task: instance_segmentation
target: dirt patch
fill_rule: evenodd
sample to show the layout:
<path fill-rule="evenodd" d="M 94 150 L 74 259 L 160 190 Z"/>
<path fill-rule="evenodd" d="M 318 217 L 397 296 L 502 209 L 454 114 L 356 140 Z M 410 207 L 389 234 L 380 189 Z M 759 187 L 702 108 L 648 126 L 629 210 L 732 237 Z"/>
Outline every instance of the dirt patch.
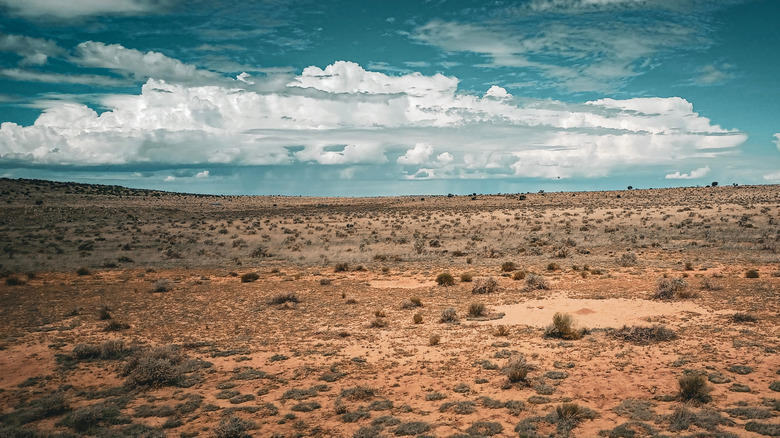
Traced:
<path fill-rule="evenodd" d="M 549 299 L 533 300 L 517 304 L 495 306 L 493 311 L 505 313 L 504 318 L 488 322 L 494 324 L 527 325 L 537 327 L 545 327 L 551 323 L 554 314 L 558 312 L 575 315 L 575 322 L 579 327 L 596 328 L 619 328 L 625 325 L 645 325 L 665 319 L 673 320 L 681 316 L 685 311 L 688 315 L 695 314 L 702 315 L 715 314 L 712 311 L 692 302 L 679 301 L 673 302 L 666 302 L 635 299 L 574 299 L 563 297 L 558 297 Z"/>

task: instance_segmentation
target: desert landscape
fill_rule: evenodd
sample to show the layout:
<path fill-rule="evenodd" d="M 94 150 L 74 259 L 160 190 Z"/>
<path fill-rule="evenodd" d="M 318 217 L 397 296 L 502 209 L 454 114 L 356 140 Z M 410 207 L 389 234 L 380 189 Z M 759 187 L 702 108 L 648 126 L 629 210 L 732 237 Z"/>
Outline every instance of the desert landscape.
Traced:
<path fill-rule="evenodd" d="M 393 437 L 551 437 L 780 437 L 780 186 L 723 186 L 590 192 L 342 198 L 193 195 L 74 183 L 2 179 L 0 185 L 0 437 Z"/>

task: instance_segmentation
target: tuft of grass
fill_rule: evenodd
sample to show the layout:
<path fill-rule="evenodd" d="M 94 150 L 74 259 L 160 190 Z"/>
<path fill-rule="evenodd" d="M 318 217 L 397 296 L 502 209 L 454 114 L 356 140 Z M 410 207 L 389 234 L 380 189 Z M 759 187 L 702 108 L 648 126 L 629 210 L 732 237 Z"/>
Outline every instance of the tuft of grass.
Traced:
<path fill-rule="evenodd" d="M 288 303 L 298 303 L 299 299 L 295 292 L 285 292 L 274 295 L 269 301 L 269 304 L 274 305 L 278 305 Z"/>
<path fill-rule="evenodd" d="M 17 286 L 26 284 L 26 282 L 18 277 L 14 275 L 9 275 L 11 276 L 6 277 L 5 282 L 6 285 L 11 286 Z"/>
<path fill-rule="evenodd" d="M 506 375 L 510 382 L 514 383 L 524 381 L 526 380 L 527 375 L 531 368 L 527 363 L 523 355 L 515 355 L 511 357 L 503 371 Z"/>
<path fill-rule="evenodd" d="M 751 269 L 747 271 L 745 275 L 745 278 L 759 278 L 759 273 L 758 271 L 754 269 Z"/>
<path fill-rule="evenodd" d="M 553 272 L 551 271 L 556 271 L 561 269 L 559 264 L 554 262 L 550 262 L 547 266 L 547 270 Z"/>
<path fill-rule="evenodd" d="M 341 263 L 337 263 L 334 268 L 334 272 L 345 272 L 349 270 L 349 264 L 346 262 L 339 262 Z"/>
<path fill-rule="evenodd" d="M 413 315 L 413 320 L 414 324 L 421 324 L 423 321 L 423 317 L 421 313 L 418 312 Z"/>
<path fill-rule="evenodd" d="M 229 417 L 224 417 L 214 429 L 214 438 L 243 438 L 252 437 L 246 432 L 248 431 L 257 427 L 257 426 L 254 422 L 242 420 L 237 417 L 231 416 Z"/>
<path fill-rule="evenodd" d="M 413 421 L 411 422 L 403 423 L 396 427 L 394 434 L 397 436 L 414 436 L 422 434 L 430 430 L 431 427 L 429 423 L 421 421 Z"/>
<path fill-rule="evenodd" d="M 573 327 L 573 319 L 570 314 L 557 312 L 553 317 L 553 322 L 545 331 L 545 336 L 555 338 L 570 340 L 580 339 L 587 332 L 584 330 L 575 330 Z"/>
<path fill-rule="evenodd" d="M 173 285 L 169 280 L 165 279 L 162 279 L 155 282 L 153 288 L 153 292 L 168 292 L 172 290 L 173 289 Z"/>
<path fill-rule="evenodd" d="M 340 397 L 349 401 L 365 401 L 373 399 L 377 395 L 375 390 L 373 388 L 365 386 L 354 386 L 356 387 L 347 388 L 343 389 L 340 393 Z"/>
<path fill-rule="evenodd" d="M 526 272 L 522 270 L 517 270 L 519 271 L 515 271 L 512 275 L 512 279 L 516 281 L 522 280 L 526 278 Z"/>
<path fill-rule="evenodd" d="M 534 274 L 529 274 L 526 278 L 526 290 L 547 290 L 551 289 L 551 286 L 549 280 L 543 276 Z"/>
<path fill-rule="evenodd" d="M 108 323 L 108 324 L 104 329 L 104 331 L 109 332 L 114 332 L 129 329 L 130 325 L 122 322 L 116 321 L 112 321 Z"/>
<path fill-rule="evenodd" d="M 77 275 L 82 276 L 90 275 L 92 273 L 91 272 L 89 268 L 85 266 L 81 266 L 76 270 Z"/>
<path fill-rule="evenodd" d="M 498 325 L 495 330 L 494 333 L 495 336 L 502 337 L 508 336 L 510 333 L 510 329 L 505 325 Z"/>
<path fill-rule="evenodd" d="M 442 310 L 440 320 L 443 323 L 453 323 L 458 321 L 457 312 L 454 308 L 450 307 Z"/>
<path fill-rule="evenodd" d="M 248 283 L 256 281 L 260 278 L 259 274 L 255 272 L 248 272 L 243 274 L 242 274 L 240 278 L 242 283 Z"/>
<path fill-rule="evenodd" d="M 679 392 L 679 397 L 682 401 L 698 403 L 708 403 L 711 399 L 710 393 L 712 388 L 708 385 L 706 377 L 702 374 L 696 373 L 686 373 L 678 378 Z"/>
<path fill-rule="evenodd" d="M 468 315 L 471 317 L 480 317 L 485 315 L 486 311 L 486 307 L 484 303 L 480 302 L 472 302 L 468 309 Z"/>
<path fill-rule="evenodd" d="M 512 272 L 518 269 L 515 263 L 511 261 L 507 261 L 502 264 L 501 269 L 502 272 Z"/>
<path fill-rule="evenodd" d="M 373 328 L 383 328 L 388 326 L 388 323 L 386 319 L 381 317 L 377 317 L 370 323 L 370 327 Z"/>
<path fill-rule="evenodd" d="M 492 277 L 484 277 L 478 278 L 472 290 L 472 294 L 486 294 L 496 292 L 500 290 L 498 282 L 495 278 L 491 276 Z"/>
<path fill-rule="evenodd" d="M 654 299 L 671 300 L 669 299 L 690 297 L 691 295 L 687 292 L 688 284 L 683 278 L 659 278 L 657 286 L 657 291 L 653 297 Z"/>
<path fill-rule="evenodd" d="M 155 387 L 164 386 L 174 386 L 180 384 L 183 378 L 183 367 L 186 357 L 177 348 L 169 346 L 164 346 L 140 352 L 130 358 L 124 369 L 123 373 L 127 378 L 126 383 L 129 388 L 151 386 Z"/>
<path fill-rule="evenodd" d="M 429 345 L 431 346 L 435 346 L 439 344 L 441 339 L 440 335 L 436 334 L 433 334 L 429 336 Z"/>
<path fill-rule="evenodd" d="M 663 342 L 673 340 L 677 338 L 676 332 L 663 326 L 655 325 L 651 327 L 633 326 L 624 326 L 620 329 L 609 332 L 613 337 L 639 345 L 647 345 L 658 342 Z"/>
<path fill-rule="evenodd" d="M 439 274 L 438 274 L 435 280 L 439 286 L 451 286 L 455 284 L 455 281 L 453 275 L 448 272 L 444 272 Z"/>
<path fill-rule="evenodd" d="M 460 275 L 460 281 L 463 282 L 471 282 L 473 279 L 473 274 L 468 272 L 465 272 Z"/>
<path fill-rule="evenodd" d="M 741 323 L 750 323 L 757 322 L 757 318 L 754 314 L 746 313 L 739 312 L 732 315 L 732 319 L 734 322 Z"/>

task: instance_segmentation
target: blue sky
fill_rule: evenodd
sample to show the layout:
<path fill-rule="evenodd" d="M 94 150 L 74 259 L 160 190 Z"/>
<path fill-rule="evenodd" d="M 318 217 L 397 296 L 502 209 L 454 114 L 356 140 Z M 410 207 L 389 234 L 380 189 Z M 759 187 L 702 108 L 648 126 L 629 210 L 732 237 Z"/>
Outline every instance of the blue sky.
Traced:
<path fill-rule="evenodd" d="M 0 175 L 111 184 L 201 193 L 372 196 L 378 195 L 614 189 L 722 184 L 780 184 L 780 34 L 777 30 L 780 2 L 773 0 L 698 0 L 328 1 L 251 0 L 239 3 L 198 0 L 0 0 Z"/>

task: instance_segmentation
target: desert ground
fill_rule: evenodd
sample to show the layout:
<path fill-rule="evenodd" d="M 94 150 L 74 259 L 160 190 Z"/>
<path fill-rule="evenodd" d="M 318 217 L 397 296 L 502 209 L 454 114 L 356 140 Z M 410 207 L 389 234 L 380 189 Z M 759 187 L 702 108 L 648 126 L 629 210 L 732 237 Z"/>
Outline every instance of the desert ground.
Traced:
<path fill-rule="evenodd" d="M 2 179 L 0 188 L 0 437 L 246 437 L 478 437 L 483 436 L 560 437 L 747 437 L 780 436 L 780 186 L 735 186 L 593 192 L 367 198 L 258 197 L 189 195 L 84 184 Z"/>

